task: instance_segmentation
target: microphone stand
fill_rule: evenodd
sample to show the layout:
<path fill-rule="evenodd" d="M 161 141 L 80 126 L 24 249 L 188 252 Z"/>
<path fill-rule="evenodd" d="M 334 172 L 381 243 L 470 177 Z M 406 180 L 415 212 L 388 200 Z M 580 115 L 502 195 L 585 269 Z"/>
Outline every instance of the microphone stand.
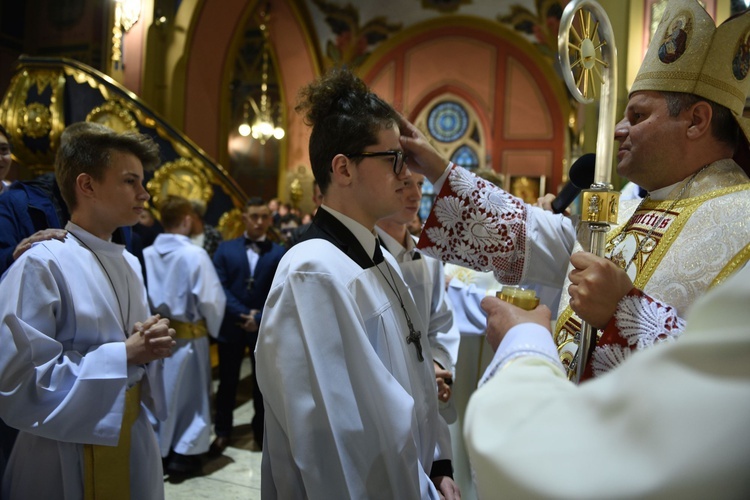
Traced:
<path fill-rule="evenodd" d="M 596 159 L 594 181 L 589 189 L 582 191 L 582 211 L 579 229 L 587 229 L 589 251 L 600 257 L 604 257 L 606 238 L 612 224 L 616 224 L 619 204 L 619 192 L 614 190 L 611 184 L 611 169 L 616 107 L 617 83 L 617 56 L 611 24 L 605 11 L 598 3 L 592 0 L 573 0 L 565 7 L 561 20 L 558 38 L 558 52 L 566 84 L 577 101 L 586 104 L 592 103 L 597 95 L 596 79 L 600 81 L 600 110 L 597 134 Z M 579 384 L 596 341 L 596 334 L 592 326 L 582 320 L 581 331 L 576 334 L 578 347 L 569 369 L 569 377 Z M 573 25 L 576 13 L 581 34 Z M 596 22 L 592 27 L 592 13 Z"/>

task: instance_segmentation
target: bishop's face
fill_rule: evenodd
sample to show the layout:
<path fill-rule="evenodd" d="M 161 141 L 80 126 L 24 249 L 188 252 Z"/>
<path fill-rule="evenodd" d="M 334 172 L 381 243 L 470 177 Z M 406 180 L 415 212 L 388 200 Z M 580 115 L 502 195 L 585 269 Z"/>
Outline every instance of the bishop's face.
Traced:
<path fill-rule="evenodd" d="M 684 112 L 676 117 L 669 116 L 666 99 L 658 91 L 641 91 L 633 94 L 628 103 L 625 113 L 625 118 L 615 126 L 615 140 L 619 142 L 617 173 L 650 191 L 668 186 L 683 179 L 687 174 L 681 172 L 686 163 L 684 156 L 685 131 L 690 124 Z"/>

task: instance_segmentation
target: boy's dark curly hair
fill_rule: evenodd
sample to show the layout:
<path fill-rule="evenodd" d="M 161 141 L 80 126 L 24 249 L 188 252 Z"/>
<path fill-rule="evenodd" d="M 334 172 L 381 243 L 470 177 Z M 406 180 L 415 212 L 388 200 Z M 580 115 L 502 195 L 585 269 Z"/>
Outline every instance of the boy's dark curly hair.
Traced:
<path fill-rule="evenodd" d="M 325 194 L 331 181 L 331 161 L 338 154 L 353 154 L 362 152 L 365 147 L 377 143 L 379 131 L 395 126 L 398 122 L 398 115 L 391 106 L 369 90 L 365 83 L 346 68 L 339 68 L 333 70 L 301 90 L 295 111 L 304 114 L 306 124 L 312 127 L 312 131 L 309 144 L 309 152 L 313 174 L 323 194 Z"/>

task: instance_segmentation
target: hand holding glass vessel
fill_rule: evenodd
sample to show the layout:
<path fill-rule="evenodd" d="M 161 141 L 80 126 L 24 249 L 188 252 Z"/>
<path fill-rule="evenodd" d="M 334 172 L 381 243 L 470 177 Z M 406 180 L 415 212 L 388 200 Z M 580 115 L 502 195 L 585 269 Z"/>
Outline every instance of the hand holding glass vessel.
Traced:
<path fill-rule="evenodd" d="M 504 286 L 500 291 L 496 292 L 496 297 L 502 300 L 525 310 L 533 310 L 538 306 L 540 301 L 534 290 L 530 289 L 526 289 L 518 286 Z"/>

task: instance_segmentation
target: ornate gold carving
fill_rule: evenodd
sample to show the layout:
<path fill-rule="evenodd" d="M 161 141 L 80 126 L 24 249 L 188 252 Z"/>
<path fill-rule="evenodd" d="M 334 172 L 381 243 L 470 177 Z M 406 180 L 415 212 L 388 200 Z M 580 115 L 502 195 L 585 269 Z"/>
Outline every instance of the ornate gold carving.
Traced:
<path fill-rule="evenodd" d="M 583 219 L 587 222 L 616 224 L 617 220 L 619 199 L 619 192 L 615 191 L 583 190 L 582 195 L 582 201 Z"/>
<path fill-rule="evenodd" d="M 12 144 L 16 161 L 30 169 L 36 175 L 51 170 L 58 139 L 63 127 L 64 106 L 63 99 L 64 78 L 61 71 L 46 69 L 31 69 L 24 68 L 16 73 L 11 80 L 0 107 L 0 123 L 3 123 L 12 135 Z M 37 139 L 49 139 L 37 142 L 34 149 L 27 148 L 24 138 Z M 32 96 L 45 93 L 45 102 L 32 102 L 39 99 Z"/>
<path fill-rule="evenodd" d="M 48 107 L 40 103 L 32 103 L 22 109 L 21 113 L 22 121 L 21 128 L 23 134 L 33 138 L 40 138 L 48 135 L 52 127 L 51 121 L 52 117 L 52 113 Z"/>
<path fill-rule="evenodd" d="M 245 229 L 242 219 L 242 211 L 238 208 L 233 208 L 222 215 L 219 220 L 217 228 L 221 233 L 224 241 L 239 237 Z"/>
<path fill-rule="evenodd" d="M 60 71 L 45 71 L 41 70 L 34 72 L 32 81 L 36 86 L 38 95 L 42 93 L 47 86 L 51 87 L 54 91 L 55 87 L 56 82 L 57 83 L 60 76 Z M 25 74 L 28 76 L 28 73 Z"/>
<path fill-rule="evenodd" d="M 89 111 L 86 120 L 104 124 L 116 130 L 149 129 L 165 141 L 182 160 L 178 160 L 179 166 L 163 165 L 174 170 L 177 181 L 169 182 L 169 175 L 157 172 L 150 188 L 158 201 L 166 194 L 179 194 L 207 201 L 213 197 L 213 189 L 221 189 L 228 195 L 233 206 L 241 207 L 245 196 L 241 189 L 221 165 L 215 163 L 185 135 L 151 112 L 146 104 L 110 77 L 75 61 L 63 59 L 52 61 L 22 57 L 0 105 L 0 120 L 11 133 L 16 161 L 37 175 L 52 170 L 60 135 L 65 127 L 66 85 L 76 86 L 87 85 L 102 97 L 103 104 Z M 35 139 L 34 149 L 26 146 L 25 139 Z M 72 102 L 71 106 L 80 106 L 79 102 Z M 165 157 L 174 158 L 172 151 Z"/>
<path fill-rule="evenodd" d="M 147 183 L 147 189 L 151 195 L 151 202 L 157 209 L 168 195 L 176 195 L 191 200 L 199 200 L 207 204 L 212 197 L 213 193 L 211 173 L 203 168 L 198 162 L 184 158 L 163 164 L 155 173 L 154 177 Z"/>
<path fill-rule="evenodd" d="M 111 60 L 116 69 L 121 61 L 122 53 L 122 45 L 123 33 L 121 15 L 122 17 L 122 12 L 120 2 L 117 1 L 114 16 L 114 21 L 112 31 L 112 51 Z"/>
<path fill-rule="evenodd" d="M 117 100 L 111 100 L 106 102 L 101 106 L 95 108 L 86 116 L 86 121 L 98 123 L 102 124 L 118 132 L 123 132 L 137 129 L 137 122 L 133 116 L 121 101 Z"/>

